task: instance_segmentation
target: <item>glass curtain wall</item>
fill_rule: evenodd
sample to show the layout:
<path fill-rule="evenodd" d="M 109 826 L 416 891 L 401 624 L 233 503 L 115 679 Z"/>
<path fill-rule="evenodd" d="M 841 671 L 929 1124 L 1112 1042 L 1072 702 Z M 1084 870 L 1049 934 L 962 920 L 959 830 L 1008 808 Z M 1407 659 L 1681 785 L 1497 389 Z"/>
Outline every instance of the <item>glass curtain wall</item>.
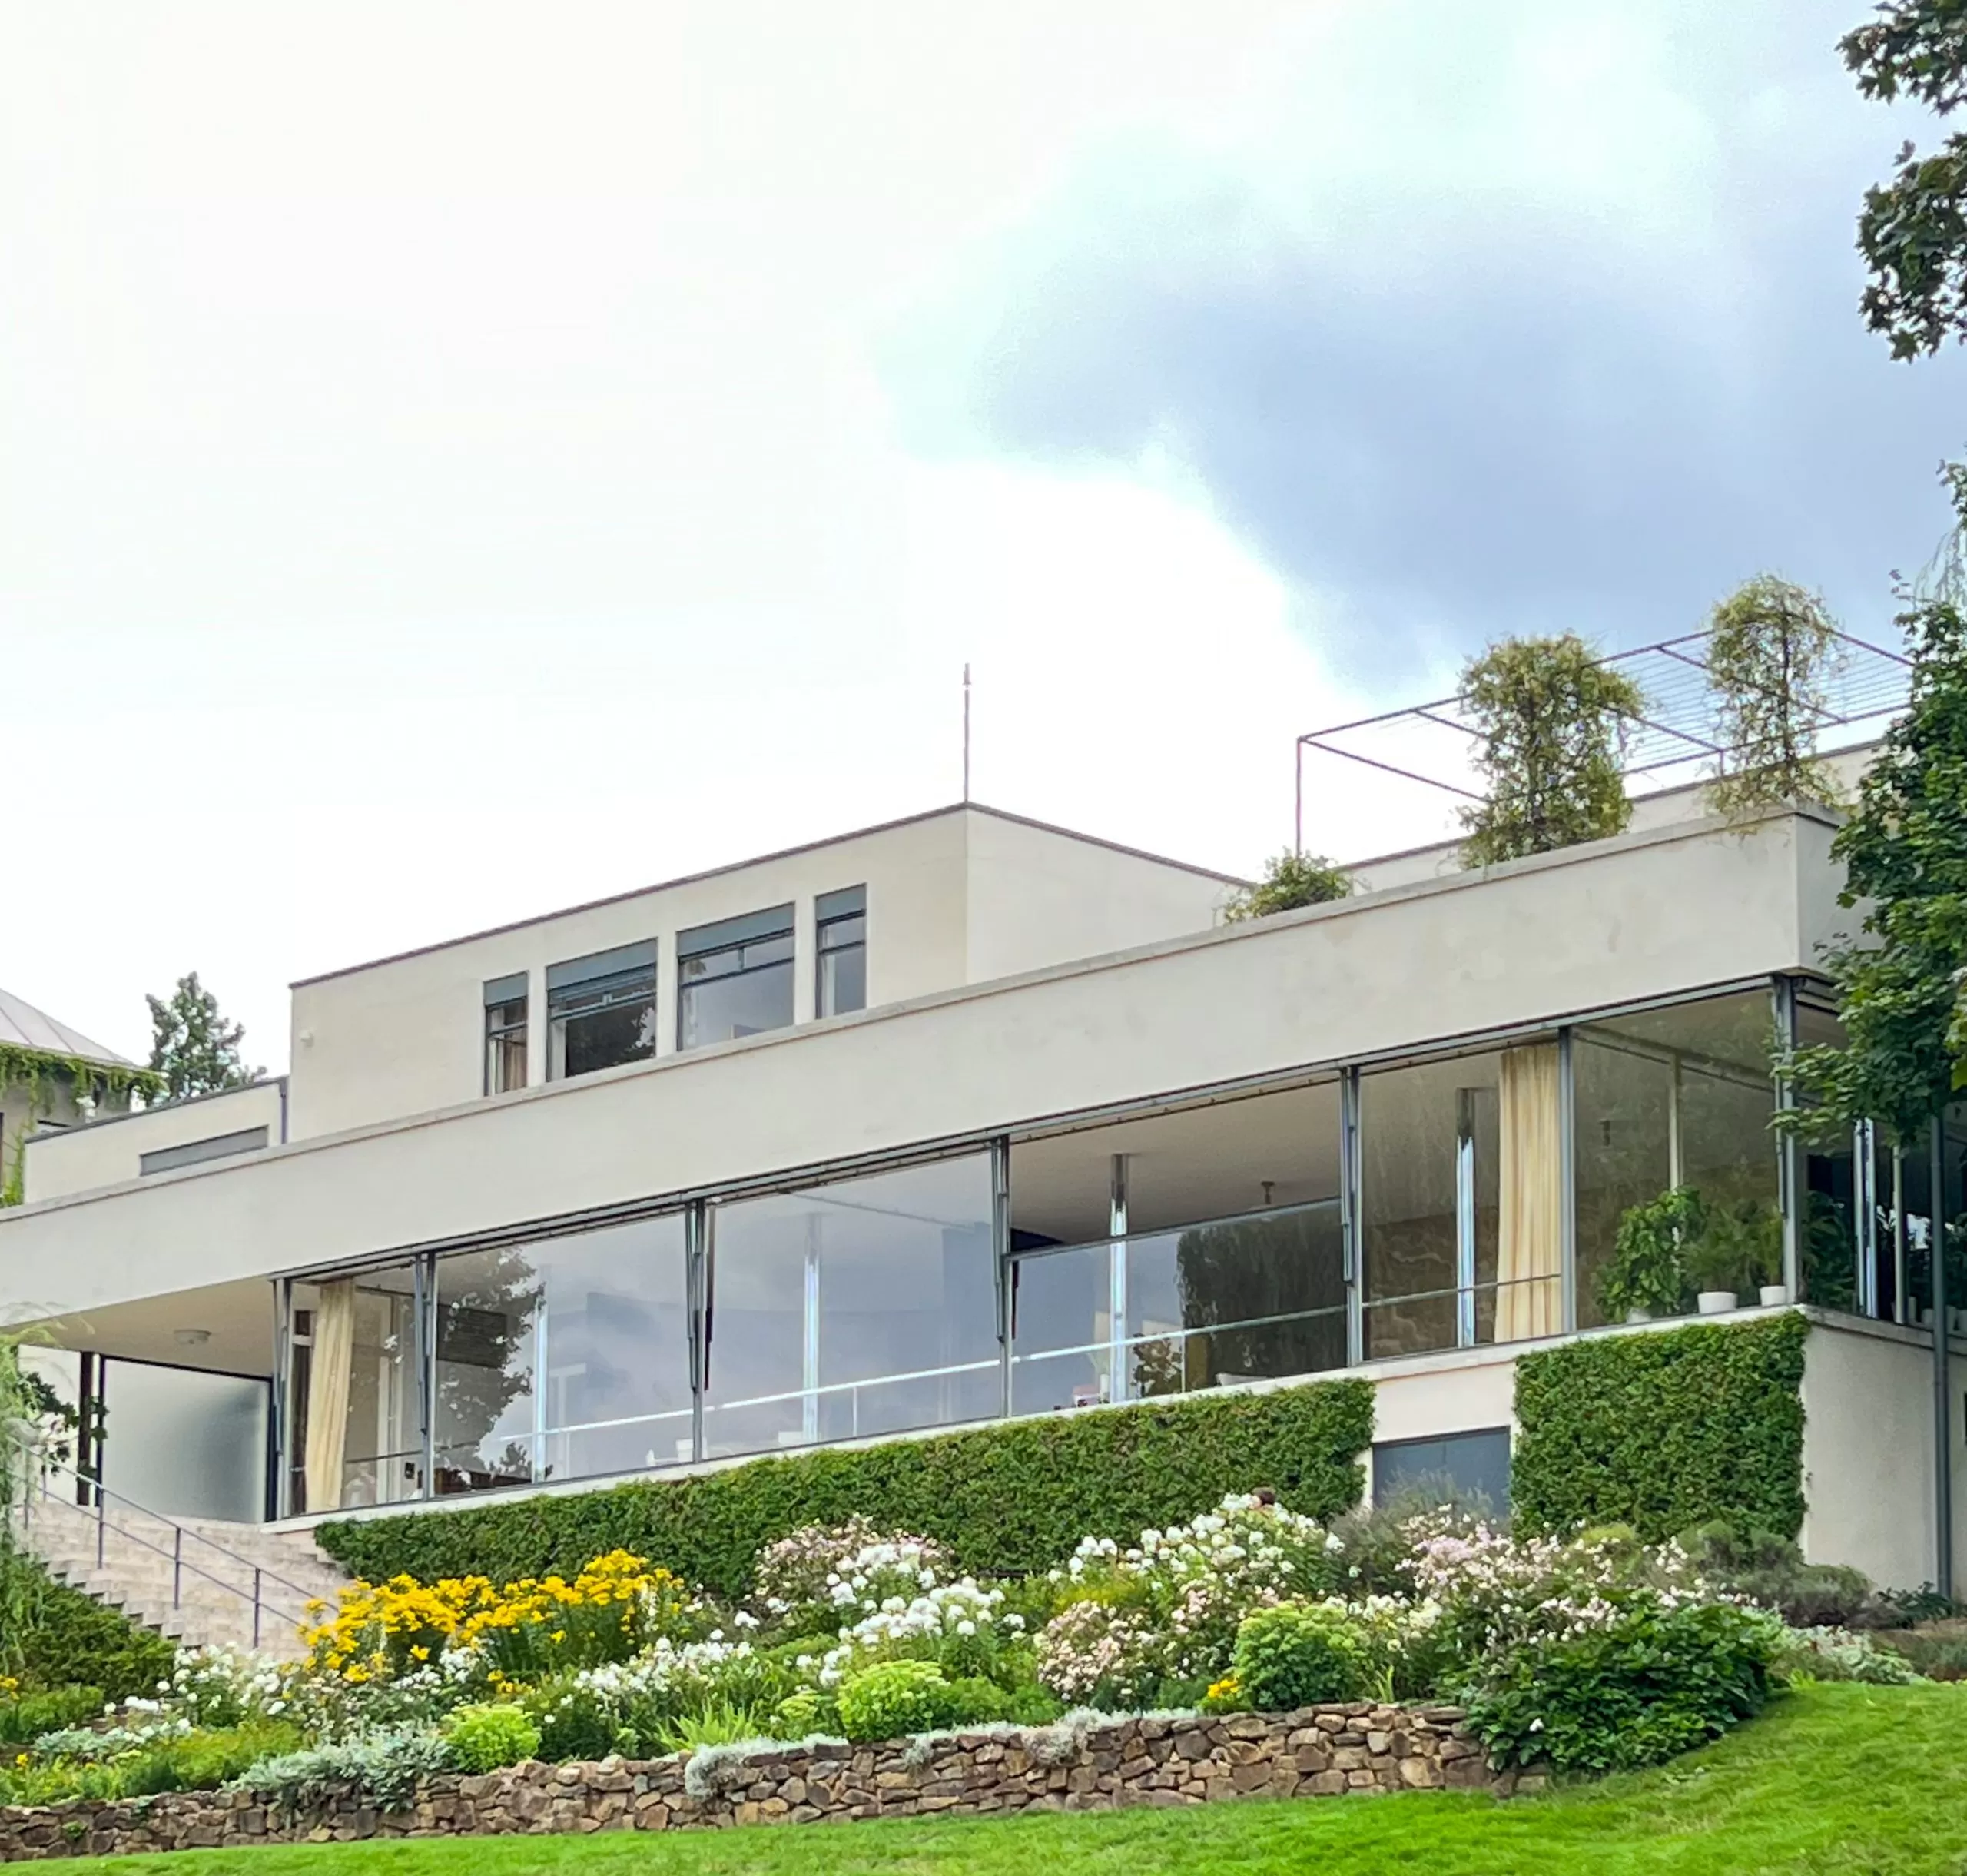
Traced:
<path fill-rule="evenodd" d="M 1193 1391 L 1246 1380 L 1279 1378 L 1344 1366 L 1348 1339 L 1338 1184 L 1341 1138 L 1339 1085 L 1331 1082 L 1214 1104 L 1027 1142 L 1013 1151 L 1010 1410 L 1019 1414 Z"/>
<path fill-rule="evenodd" d="M 704 1441 L 706 1456 L 758 1452 L 993 1417 L 1000 1411 L 1001 1386 L 991 1157 L 984 1152 L 798 1191 L 713 1204 L 708 1218 Z"/>
<path fill-rule="evenodd" d="M 301 1512 L 400 1502 L 422 1496 L 424 1476 L 416 1326 L 420 1276 L 415 1264 L 407 1263 L 291 1285 L 290 1295 L 287 1430 L 289 1509 Z"/>
<path fill-rule="evenodd" d="M 1640 1313 L 1657 1316 L 1688 1313 L 1702 1290 L 1729 1290 L 1753 1303 L 1761 1285 L 1781 1281 L 1780 1144 L 1771 1126 L 1776 1100 L 1771 1071 L 1776 1008 L 1770 992 L 1758 991 L 1677 1004 L 1577 1028 L 1572 1034 L 1578 1323 L 1587 1328 Z M 1679 1210 L 1660 1203 L 1677 1192 L 1686 1196 Z"/>
<path fill-rule="evenodd" d="M 1368 1073 L 1361 1077 L 1359 1112 L 1363 1348 L 1368 1360 L 1555 1334 L 1562 1327 L 1564 1207 L 1560 1045 L 1554 1038 L 1494 1051 Z"/>

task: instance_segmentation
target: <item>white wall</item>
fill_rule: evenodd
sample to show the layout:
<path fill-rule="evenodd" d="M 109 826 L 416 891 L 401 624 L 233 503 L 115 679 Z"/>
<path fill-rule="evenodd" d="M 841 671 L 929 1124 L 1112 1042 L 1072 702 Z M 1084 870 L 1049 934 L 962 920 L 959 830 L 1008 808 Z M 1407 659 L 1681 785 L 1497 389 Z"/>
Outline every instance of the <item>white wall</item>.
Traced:
<path fill-rule="evenodd" d="M 967 816 L 968 879 L 967 981 L 976 983 L 1209 929 L 1221 921 L 1221 908 L 1238 882 L 1225 876 L 1078 838 L 984 809 Z"/>
<path fill-rule="evenodd" d="M 304 1140 L 266 1154 L 23 1208 L 0 1219 L 0 1301 L 32 1294 L 55 1314 L 372 1253 L 594 1208 L 980 1133 L 1079 1111 L 1683 991 L 1803 965 L 1799 875 L 1826 865 L 1827 825 L 1785 815 L 1743 832 L 1703 827 L 1604 843 L 1416 888 L 1234 926 L 1133 954 L 636 1065 L 337 1139 Z"/>
<path fill-rule="evenodd" d="M 280 1143 L 283 1090 L 276 1079 L 229 1092 L 101 1120 L 60 1134 L 38 1136 L 29 1143 L 25 1166 L 27 1199 L 36 1201 L 139 1178 L 141 1157 L 147 1153 L 264 1126 L 270 1146 Z"/>
<path fill-rule="evenodd" d="M 964 981 L 963 815 L 951 811 L 687 880 L 296 985 L 293 997 L 290 1136 L 297 1141 L 450 1107 L 482 1096 L 484 982 L 525 971 L 532 981 L 531 1054 L 535 1083 L 544 1076 L 545 971 L 549 965 L 652 938 L 658 943 L 658 1054 L 675 1052 L 676 932 L 792 901 L 799 941 L 795 1008 L 811 1010 L 813 901 L 816 895 L 864 883 L 869 901 L 869 1000 L 914 998 Z"/>
<path fill-rule="evenodd" d="M 1886 1324 L 1843 1329 L 1818 1324 L 1806 1341 L 1804 1380 L 1806 1520 L 1801 1542 L 1811 1561 L 1852 1565 L 1885 1587 L 1909 1589 L 1932 1580 L 1935 1572 L 1933 1354 L 1930 1342 Z M 1967 1569 L 1967 1435 L 1963 1435 L 1963 1408 L 1967 1406 L 1967 1351 L 1956 1348 L 1952 1363 L 1952 1433 L 1955 1553 L 1957 1566 Z"/>

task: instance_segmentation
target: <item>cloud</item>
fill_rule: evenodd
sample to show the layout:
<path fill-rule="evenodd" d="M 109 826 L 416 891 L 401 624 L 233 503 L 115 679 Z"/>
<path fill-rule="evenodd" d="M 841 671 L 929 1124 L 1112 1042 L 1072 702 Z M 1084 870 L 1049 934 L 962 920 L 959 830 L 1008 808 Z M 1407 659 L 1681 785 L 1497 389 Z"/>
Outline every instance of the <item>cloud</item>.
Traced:
<path fill-rule="evenodd" d="M 1239 133 L 1111 141 L 1018 231 L 970 261 L 891 347 L 889 375 L 920 448 L 1121 467 L 1153 453 L 1183 463 L 1217 514 L 1295 586 L 1319 594 L 1331 654 L 1357 673 L 1406 679 L 1421 659 L 1506 631 L 1573 628 L 1624 645 L 1693 629 L 1722 592 L 1770 566 L 1825 588 L 1854 626 L 1884 629 L 1891 568 L 1922 560 L 1946 520 L 1932 471 L 1962 441 L 1960 360 L 1896 367 L 1859 324 L 1852 224 L 1859 196 L 1906 125 L 1852 95 L 1833 49 L 1848 8 L 1813 0 L 1733 9 L 1517 4 L 1455 15 L 1425 0 L 1381 1 L 1309 35 Z"/>

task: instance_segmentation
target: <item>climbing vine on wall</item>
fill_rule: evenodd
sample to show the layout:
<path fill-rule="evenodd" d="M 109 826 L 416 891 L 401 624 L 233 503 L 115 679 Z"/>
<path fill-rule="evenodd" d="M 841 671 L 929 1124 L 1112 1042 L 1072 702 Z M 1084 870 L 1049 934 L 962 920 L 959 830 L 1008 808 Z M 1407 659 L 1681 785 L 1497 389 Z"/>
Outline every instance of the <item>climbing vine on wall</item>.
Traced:
<path fill-rule="evenodd" d="M 55 1051 L 41 1051 L 17 1044 L 0 1043 L 0 1091 L 18 1088 L 26 1094 L 29 1117 L 41 1119 L 53 1111 L 58 1096 L 66 1089 L 78 1101 L 86 1099 L 99 1105 L 139 1094 L 151 1101 L 164 1091 L 164 1077 L 147 1068 L 96 1062 Z M 17 1133 L 4 1163 L 0 1163 L 0 1207 L 19 1204 L 22 1196 L 26 1128 Z"/>

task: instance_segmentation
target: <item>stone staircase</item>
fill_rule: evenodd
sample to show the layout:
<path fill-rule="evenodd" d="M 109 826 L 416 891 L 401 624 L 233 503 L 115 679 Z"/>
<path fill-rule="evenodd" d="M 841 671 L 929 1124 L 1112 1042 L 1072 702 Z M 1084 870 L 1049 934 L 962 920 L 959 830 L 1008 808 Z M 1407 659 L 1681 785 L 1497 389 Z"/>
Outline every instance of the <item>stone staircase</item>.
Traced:
<path fill-rule="evenodd" d="M 331 1605 L 350 1577 L 303 1532 L 281 1532 L 257 1526 L 212 1519 L 168 1518 L 110 1494 L 100 1511 L 59 1495 L 63 1479 L 50 1478 L 46 1494 L 35 1496 L 19 1523 L 20 1535 L 53 1577 L 146 1627 L 190 1645 L 228 1645 L 291 1659 L 303 1652 L 299 1634 L 310 1600 L 319 1598 Z"/>

